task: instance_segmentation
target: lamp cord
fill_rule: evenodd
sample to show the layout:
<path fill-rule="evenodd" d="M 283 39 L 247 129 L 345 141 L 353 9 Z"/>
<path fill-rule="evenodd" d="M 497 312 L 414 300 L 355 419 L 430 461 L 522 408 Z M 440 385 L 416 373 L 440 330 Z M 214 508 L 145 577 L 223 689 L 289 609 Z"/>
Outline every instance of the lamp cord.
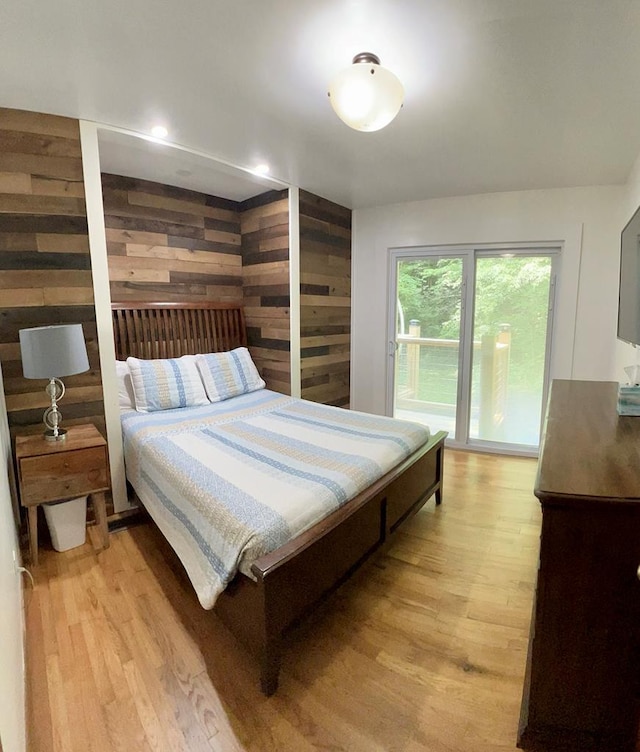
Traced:
<path fill-rule="evenodd" d="M 18 572 L 27 574 L 31 582 L 32 587 L 35 589 L 35 584 L 34 579 L 30 571 L 26 568 L 22 566 L 20 566 L 16 568 Z"/>

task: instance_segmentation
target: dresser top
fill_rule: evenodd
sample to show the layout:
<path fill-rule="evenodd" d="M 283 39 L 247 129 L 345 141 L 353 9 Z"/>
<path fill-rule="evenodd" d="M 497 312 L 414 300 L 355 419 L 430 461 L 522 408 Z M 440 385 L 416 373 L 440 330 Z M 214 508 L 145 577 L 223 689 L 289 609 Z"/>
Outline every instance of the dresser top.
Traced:
<path fill-rule="evenodd" d="M 616 411 L 618 382 L 554 380 L 551 389 L 543 443 L 541 449 L 535 492 L 542 502 L 585 503 L 617 502 L 640 503 L 640 416 L 619 416 Z"/>

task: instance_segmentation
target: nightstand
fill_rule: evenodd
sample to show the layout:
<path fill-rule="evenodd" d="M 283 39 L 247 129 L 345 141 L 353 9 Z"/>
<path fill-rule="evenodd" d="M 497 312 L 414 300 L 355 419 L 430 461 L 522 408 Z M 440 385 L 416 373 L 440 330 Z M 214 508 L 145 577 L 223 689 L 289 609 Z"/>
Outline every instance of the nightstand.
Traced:
<path fill-rule="evenodd" d="M 38 565 L 37 506 L 47 502 L 62 501 L 90 495 L 94 509 L 97 524 L 102 534 L 104 549 L 109 546 L 105 499 L 105 491 L 110 490 L 106 441 L 93 424 L 69 427 L 65 440 L 57 442 L 46 441 L 42 435 L 17 435 L 15 451 L 21 505 L 27 508 L 28 514 L 31 564 Z"/>

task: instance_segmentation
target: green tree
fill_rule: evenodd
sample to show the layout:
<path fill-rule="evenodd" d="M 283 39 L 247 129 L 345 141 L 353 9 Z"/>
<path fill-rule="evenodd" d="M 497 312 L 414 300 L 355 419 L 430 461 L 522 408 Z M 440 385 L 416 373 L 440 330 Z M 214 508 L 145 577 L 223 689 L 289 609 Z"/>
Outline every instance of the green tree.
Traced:
<path fill-rule="evenodd" d="M 427 259 L 417 261 L 403 262 L 399 265 L 398 282 L 398 296 L 403 309 L 406 324 L 413 319 L 420 321 L 422 337 L 451 337 L 455 338 L 459 337 L 460 295 L 462 276 L 462 263 L 460 259 Z"/>
<path fill-rule="evenodd" d="M 478 340 L 484 335 L 496 335 L 505 324 L 511 327 L 511 384 L 523 390 L 539 388 L 543 370 L 547 321 L 547 306 L 549 291 L 550 261 L 548 257 L 513 257 L 479 258 L 476 267 L 476 297 L 474 315 L 474 339 Z M 422 337 L 457 339 L 460 333 L 460 321 L 462 261 L 455 258 L 426 258 L 418 261 L 400 262 L 398 274 L 398 297 L 403 308 L 406 324 L 412 319 L 420 320 Z"/>

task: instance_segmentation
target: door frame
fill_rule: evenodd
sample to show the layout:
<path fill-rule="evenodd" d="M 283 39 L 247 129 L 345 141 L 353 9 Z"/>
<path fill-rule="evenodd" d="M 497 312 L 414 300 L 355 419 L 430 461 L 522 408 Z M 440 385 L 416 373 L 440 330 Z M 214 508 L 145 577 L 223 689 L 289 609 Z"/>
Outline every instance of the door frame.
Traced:
<path fill-rule="evenodd" d="M 512 445 L 469 438 L 469 415 L 471 404 L 472 347 L 467 344 L 473 334 L 476 259 L 511 254 L 515 256 L 545 256 L 551 259 L 545 357 L 540 425 L 542 429 L 551 376 L 555 303 L 563 244 L 559 242 L 543 241 L 520 243 L 487 243 L 456 245 L 419 246 L 408 248 L 388 248 L 388 267 L 387 316 L 386 415 L 392 416 L 395 398 L 395 371 L 397 296 L 397 269 L 399 261 L 419 260 L 426 257 L 454 257 L 462 259 L 462 265 L 460 347 L 458 365 L 461 376 L 458 380 L 455 436 L 447 438 L 446 443 L 450 447 L 477 451 L 524 456 L 538 456 L 538 447 Z"/>

